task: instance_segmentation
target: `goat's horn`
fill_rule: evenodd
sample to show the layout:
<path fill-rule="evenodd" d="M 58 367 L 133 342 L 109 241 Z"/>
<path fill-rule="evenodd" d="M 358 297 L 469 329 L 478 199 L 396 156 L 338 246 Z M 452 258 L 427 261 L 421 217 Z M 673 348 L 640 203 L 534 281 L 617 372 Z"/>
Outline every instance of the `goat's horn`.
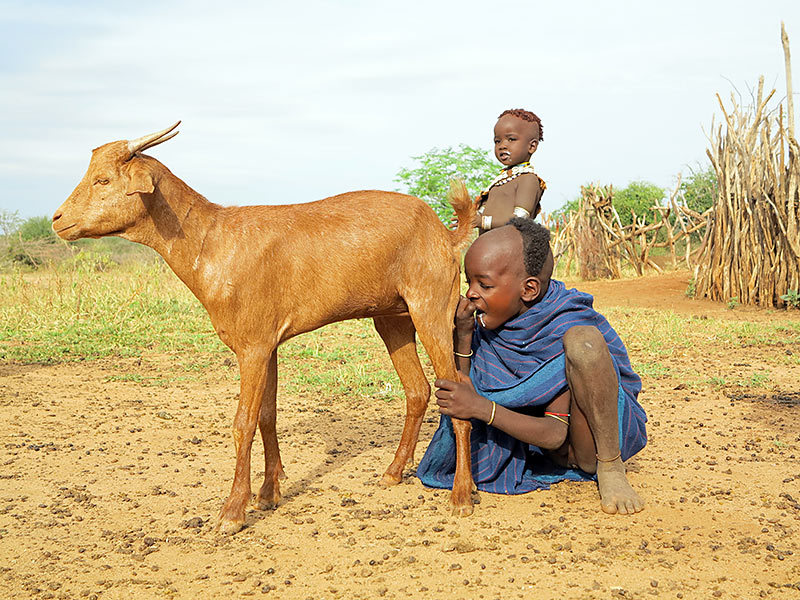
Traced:
<path fill-rule="evenodd" d="M 179 131 L 175 131 L 170 134 L 153 141 L 145 145 L 137 150 L 140 152 L 144 151 L 154 146 L 158 145 L 167 141 L 178 135 Z"/>
<path fill-rule="evenodd" d="M 138 151 L 153 147 L 170 139 L 179 133 L 175 132 L 171 135 L 167 135 L 171 132 L 182 122 L 180 120 L 171 126 L 163 130 L 132 140 L 128 141 L 128 147 L 131 157 Z"/>

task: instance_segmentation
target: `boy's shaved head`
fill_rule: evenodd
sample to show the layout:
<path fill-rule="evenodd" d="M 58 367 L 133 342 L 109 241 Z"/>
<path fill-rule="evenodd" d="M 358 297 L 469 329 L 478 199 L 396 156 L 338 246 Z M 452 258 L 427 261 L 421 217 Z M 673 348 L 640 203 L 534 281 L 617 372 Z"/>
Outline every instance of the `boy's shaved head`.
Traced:
<path fill-rule="evenodd" d="M 528 275 L 534 277 L 544 275 L 547 280 L 553 272 L 550 264 L 549 273 L 543 273 L 543 269 L 546 265 L 550 250 L 550 230 L 528 218 L 521 218 L 517 217 L 511 219 L 508 224 L 516 229 L 522 237 L 522 252 L 525 269 Z"/>
<path fill-rule="evenodd" d="M 513 116 L 527 122 L 534 124 L 537 129 L 537 137 L 538 141 L 543 141 L 543 127 L 540 118 L 535 113 L 522 109 L 508 109 L 499 115 L 498 120 L 507 115 Z"/>
<path fill-rule="evenodd" d="M 524 277 L 526 270 L 522 257 L 523 245 L 521 237 L 512 228 L 502 227 L 488 231 L 477 238 L 468 251 L 470 253 L 487 256 L 497 261 L 500 272 L 512 272 Z"/>
<path fill-rule="evenodd" d="M 552 274 L 553 261 L 547 259 L 551 256 L 550 245 L 550 231 L 530 218 L 511 218 L 508 225 L 488 231 L 477 238 L 469 250 L 481 254 L 501 256 L 506 266 L 504 270 L 512 270 L 519 269 L 519 274 L 534 277 L 539 277 L 546 282 Z"/>

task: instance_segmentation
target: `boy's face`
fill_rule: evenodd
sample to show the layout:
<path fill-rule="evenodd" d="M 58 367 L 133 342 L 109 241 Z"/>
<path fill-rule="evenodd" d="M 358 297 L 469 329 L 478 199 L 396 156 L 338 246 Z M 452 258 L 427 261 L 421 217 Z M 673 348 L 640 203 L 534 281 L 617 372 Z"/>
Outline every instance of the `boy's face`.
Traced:
<path fill-rule="evenodd" d="M 528 161 L 538 145 L 539 132 L 536 124 L 511 115 L 505 115 L 498 120 L 494 130 L 495 157 L 505 166 L 511 166 Z"/>
<path fill-rule="evenodd" d="M 522 256 L 522 239 L 518 231 L 512 227 L 504 227 L 486 233 L 475 241 L 466 254 L 464 263 L 468 287 L 466 297 L 477 307 L 476 314 L 478 321 L 484 328 L 493 330 L 500 327 L 510 320 L 524 313 L 538 296 L 541 286 L 538 278 L 528 276 L 525 271 Z"/>

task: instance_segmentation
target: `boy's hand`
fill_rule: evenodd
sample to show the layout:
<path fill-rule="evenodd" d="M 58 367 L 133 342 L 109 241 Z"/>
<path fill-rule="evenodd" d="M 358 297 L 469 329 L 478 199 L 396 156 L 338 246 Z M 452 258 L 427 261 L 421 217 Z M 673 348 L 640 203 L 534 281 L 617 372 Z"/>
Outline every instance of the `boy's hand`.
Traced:
<path fill-rule="evenodd" d="M 461 295 L 455 316 L 455 326 L 458 339 L 467 339 L 471 340 L 475 325 L 475 314 L 477 307 L 470 300 Z"/>
<path fill-rule="evenodd" d="M 440 413 L 449 416 L 460 419 L 476 418 L 488 421 L 491 414 L 491 402 L 477 393 L 469 377 L 459 373 L 460 382 L 442 379 L 437 379 L 433 384 L 438 388 L 435 394 Z"/>

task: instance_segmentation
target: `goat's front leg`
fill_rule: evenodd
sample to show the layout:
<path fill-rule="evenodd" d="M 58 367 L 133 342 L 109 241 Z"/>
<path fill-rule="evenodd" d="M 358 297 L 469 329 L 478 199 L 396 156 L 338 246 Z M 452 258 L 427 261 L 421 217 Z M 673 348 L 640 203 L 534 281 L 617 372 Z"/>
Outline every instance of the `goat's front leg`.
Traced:
<path fill-rule="evenodd" d="M 276 430 L 277 361 L 277 348 L 270 357 L 267 372 L 267 381 L 261 405 L 259 420 L 259 427 L 263 443 L 265 458 L 265 478 L 254 504 L 261 510 L 276 507 L 281 497 L 279 479 L 285 477 L 280 456 Z"/>
<path fill-rule="evenodd" d="M 475 486 L 473 480 L 471 469 L 470 439 L 472 426 L 470 420 L 452 419 L 454 432 L 456 440 L 456 468 L 450 502 L 452 514 L 459 516 L 470 516 L 473 512 L 472 492 Z"/>
<path fill-rule="evenodd" d="M 431 360 L 437 377 L 441 379 L 458 380 L 453 354 L 452 339 L 452 326 L 447 316 L 453 314 L 458 300 L 458 290 L 455 286 L 451 300 L 452 310 L 429 310 L 426 317 L 414 320 L 420 338 Z M 470 445 L 471 425 L 469 421 L 453 419 L 453 425 L 456 442 L 456 467 L 450 502 L 452 513 L 458 516 L 467 516 L 473 514 L 473 505 L 472 494 L 474 483 L 472 474 Z M 409 304 L 412 318 L 416 315 Z M 439 316 L 435 319 L 432 315 Z"/>
<path fill-rule="evenodd" d="M 241 379 L 240 398 L 234 422 L 234 438 L 236 449 L 236 467 L 231 491 L 219 515 L 218 529 L 223 533 L 232 534 L 241 530 L 245 522 L 245 509 L 251 494 L 250 469 L 251 451 L 252 442 L 259 417 L 263 398 L 267 387 L 267 364 L 275 348 L 265 348 L 250 349 L 237 353 L 239 363 Z"/>

